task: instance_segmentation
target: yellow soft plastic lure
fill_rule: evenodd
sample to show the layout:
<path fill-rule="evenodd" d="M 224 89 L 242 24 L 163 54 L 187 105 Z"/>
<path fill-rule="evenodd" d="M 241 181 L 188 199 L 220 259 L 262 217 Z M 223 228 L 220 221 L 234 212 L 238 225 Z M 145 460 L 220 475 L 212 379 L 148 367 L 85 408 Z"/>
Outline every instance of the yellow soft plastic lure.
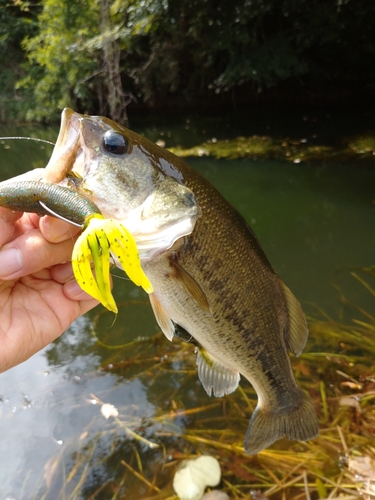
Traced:
<path fill-rule="evenodd" d="M 131 233 L 119 222 L 112 219 L 105 219 L 101 214 L 93 214 L 86 219 L 82 233 L 78 238 L 73 249 L 72 258 L 72 266 L 75 277 L 81 288 L 104 305 L 109 310 L 117 314 L 118 310 L 110 288 L 110 260 L 111 254 L 117 259 L 128 276 L 137 286 L 141 286 L 147 293 L 153 293 L 153 287 L 141 267 L 137 246 Z M 93 262 L 94 274 L 91 266 Z"/>
<path fill-rule="evenodd" d="M 147 293 L 152 293 L 153 287 L 142 270 L 136 244 L 132 235 L 121 223 L 112 219 L 106 219 L 102 216 L 98 207 L 90 200 L 71 188 L 48 183 L 33 181 L 17 181 L 4 184 L 0 190 L 0 206 L 13 210 L 33 212 L 42 216 L 48 214 L 60 218 L 77 226 L 82 227 L 83 231 L 77 240 L 73 250 L 72 262 L 75 278 L 83 290 L 98 300 L 107 308 L 117 314 L 118 310 L 110 289 L 110 262 L 111 254 L 115 257 L 129 277 L 136 285 L 142 286 Z M 94 274 L 91 268 L 93 262 Z"/>

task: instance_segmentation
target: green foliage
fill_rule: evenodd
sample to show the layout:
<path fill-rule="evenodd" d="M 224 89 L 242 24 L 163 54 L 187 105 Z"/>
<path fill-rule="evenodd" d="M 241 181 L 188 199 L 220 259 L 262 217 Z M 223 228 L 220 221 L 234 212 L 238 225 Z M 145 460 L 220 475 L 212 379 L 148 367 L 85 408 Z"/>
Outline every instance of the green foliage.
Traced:
<path fill-rule="evenodd" d="M 241 86 L 254 95 L 266 88 L 289 84 L 308 90 L 329 91 L 333 96 L 337 89 L 356 90 L 373 87 L 375 82 L 373 28 L 369 20 L 375 18 L 375 3 L 364 0 L 329 0 L 323 3 L 316 0 L 119 0 L 41 0 L 35 5 L 23 0 L 0 0 L 0 37 L 1 59 L 0 74 L 3 84 L 0 92 L 2 119 L 11 102 L 29 119 L 53 119 L 61 108 L 68 105 L 86 112 L 108 114 L 118 120 L 126 120 L 127 96 L 134 96 L 151 105 L 165 102 L 172 96 L 185 103 L 197 102 Z"/>
<path fill-rule="evenodd" d="M 372 63 L 375 49 L 372 42 L 371 25 L 367 19 L 375 17 L 375 5 L 362 0 L 355 3 L 346 1 L 312 2 L 308 0 L 236 0 L 228 1 L 192 0 L 185 2 L 170 0 L 167 8 L 157 20 L 157 24 L 151 42 L 152 61 L 142 73 L 140 86 L 148 96 L 160 97 L 160 89 L 180 93 L 189 98 L 208 89 L 219 93 L 249 82 L 256 91 L 279 84 L 289 79 L 298 77 L 303 85 L 309 86 L 311 81 L 320 86 L 329 84 L 333 87 L 343 83 L 364 80 L 367 84 L 375 82 L 375 72 Z M 355 67 L 355 72 L 351 71 L 349 67 Z"/>
<path fill-rule="evenodd" d="M 36 27 L 33 18 L 32 10 L 30 6 L 30 2 L 21 0 L 0 0 L 0 79 L 1 83 L 0 90 L 0 121 L 4 122 L 18 117 L 22 116 L 22 104 L 26 97 L 21 93 L 16 91 L 14 87 L 15 81 L 24 75 L 22 64 L 24 57 L 21 47 L 21 41 L 25 36 L 34 34 Z"/>
<path fill-rule="evenodd" d="M 76 0 L 72 1 L 46 0 L 43 4 L 43 9 L 38 18 L 39 31 L 35 37 L 26 37 L 23 42 L 23 47 L 28 55 L 28 74 L 18 82 L 17 87 L 33 89 L 34 100 L 26 111 L 26 119 L 40 119 L 53 118 L 66 106 L 74 107 L 80 102 L 82 107 L 88 105 L 96 96 L 95 81 L 92 77 L 99 70 L 95 55 L 84 47 L 89 37 L 98 32 L 98 8 L 94 0 Z"/>
<path fill-rule="evenodd" d="M 131 2 L 115 2 L 111 6 L 107 0 L 42 0 L 43 9 L 38 18 L 39 29 L 36 36 L 24 38 L 23 47 L 28 55 L 28 74 L 17 83 L 17 88 L 33 90 L 34 98 L 26 112 L 27 119 L 47 120 L 55 118 L 63 107 L 70 106 L 86 112 L 106 114 L 119 121 L 126 121 L 126 94 L 123 90 L 122 78 L 126 79 L 126 67 L 127 53 L 132 54 L 133 40 L 145 35 L 152 29 L 153 13 L 148 11 L 140 18 L 138 7 Z"/>

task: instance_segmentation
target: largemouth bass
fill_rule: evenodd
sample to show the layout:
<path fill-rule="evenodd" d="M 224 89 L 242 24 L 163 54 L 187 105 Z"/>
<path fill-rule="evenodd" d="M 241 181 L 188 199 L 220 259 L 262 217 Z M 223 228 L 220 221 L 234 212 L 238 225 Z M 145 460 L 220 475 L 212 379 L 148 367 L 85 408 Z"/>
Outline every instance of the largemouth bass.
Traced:
<path fill-rule="evenodd" d="M 314 438 L 318 433 L 318 420 L 311 400 L 299 387 L 294 378 L 288 352 L 299 355 L 305 346 L 308 333 L 305 317 L 298 301 L 273 270 L 256 237 L 244 219 L 219 193 L 210 183 L 179 158 L 142 137 L 104 117 L 81 115 L 66 108 L 63 113 L 60 133 L 53 153 L 45 171 L 44 181 L 72 185 L 97 205 L 104 216 L 120 221 L 130 230 L 137 244 L 143 269 L 154 290 L 149 296 L 158 325 L 170 341 L 176 335 L 196 345 L 198 376 L 208 394 L 218 396 L 231 393 L 237 388 L 241 375 L 251 383 L 258 395 L 258 404 L 251 418 L 244 442 L 245 451 L 250 454 L 257 453 L 285 435 L 288 439 L 304 441 Z"/>

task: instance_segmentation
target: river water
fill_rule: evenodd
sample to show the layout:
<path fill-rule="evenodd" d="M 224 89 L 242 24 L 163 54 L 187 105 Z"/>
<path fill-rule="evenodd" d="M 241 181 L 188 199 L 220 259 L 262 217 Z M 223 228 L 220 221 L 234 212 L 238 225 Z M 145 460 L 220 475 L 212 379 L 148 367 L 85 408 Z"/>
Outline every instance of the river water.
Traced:
<path fill-rule="evenodd" d="M 193 453 L 198 449 L 181 443 L 183 431 L 221 417 L 222 402 L 206 396 L 197 379 L 193 350 L 176 342 L 170 343 L 159 331 L 151 312 L 146 294 L 121 277 L 114 278 L 116 299 L 119 305 L 119 316 L 112 326 L 113 317 L 100 306 L 75 322 L 61 338 L 27 361 L 0 376 L 0 499 L 32 499 L 145 498 L 163 488 L 172 495 L 169 463 L 177 452 Z M 351 275 L 351 269 L 374 265 L 375 234 L 374 229 L 375 169 L 361 163 L 329 164 L 322 162 L 309 164 L 251 160 L 215 160 L 208 158 L 193 158 L 187 161 L 208 179 L 244 216 L 253 228 L 274 268 L 296 295 L 309 317 L 318 317 L 323 310 L 334 318 L 341 318 L 347 314 L 339 299 L 341 291 L 351 300 L 373 308 L 363 288 Z M 1 141 L 0 146 L 1 180 L 46 164 L 53 147 L 31 142 Z M 57 129 L 0 129 L 0 135 L 31 135 L 55 140 Z M 119 415 L 105 419 L 101 411 L 103 403 L 114 405 Z M 154 487 L 142 482 L 123 465 L 122 460 L 144 475 Z M 197 414 L 193 413 L 196 407 L 206 408 Z M 238 404 L 242 405 L 241 395 L 237 395 Z"/>

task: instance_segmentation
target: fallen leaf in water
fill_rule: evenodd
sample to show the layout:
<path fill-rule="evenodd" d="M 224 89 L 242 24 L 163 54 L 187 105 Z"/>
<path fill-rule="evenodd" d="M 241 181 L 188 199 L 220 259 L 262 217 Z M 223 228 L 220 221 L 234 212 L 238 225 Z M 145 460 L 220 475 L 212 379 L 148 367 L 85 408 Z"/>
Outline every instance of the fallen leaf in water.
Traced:
<path fill-rule="evenodd" d="M 105 419 L 106 418 L 107 419 L 111 417 L 117 417 L 118 415 L 118 411 L 116 407 L 110 404 L 109 404 L 106 403 L 101 406 L 101 412 Z"/>
<path fill-rule="evenodd" d="M 214 457 L 206 456 L 202 456 L 195 459 L 182 461 L 176 473 L 173 482 L 173 487 L 180 500 L 201 500 L 203 496 L 205 488 L 208 486 L 215 486 L 220 482 L 221 476 L 221 472 L 219 463 Z M 217 500 L 226 500 L 222 499 L 218 496 Z"/>
<path fill-rule="evenodd" d="M 202 498 L 202 500 L 230 500 L 228 495 L 225 492 L 217 490 L 212 490 L 212 491 L 205 494 Z"/>
<path fill-rule="evenodd" d="M 354 407 L 359 414 L 361 412 L 361 408 L 359 403 L 356 397 L 347 396 L 343 396 L 345 397 L 340 398 L 339 402 L 340 406 L 347 406 Z"/>
<path fill-rule="evenodd" d="M 369 493 L 372 499 L 375 492 L 375 460 L 369 456 L 358 456 L 360 457 L 349 458 L 348 463 L 348 468 L 355 478 L 357 482 L 357 487 L 358 491 L 365 500 L 371 498 L 366 494 Z"/>
<path fill-rule="evenodd" d="M 363 480 L 367 479 L 375 481 L 375 460 L 366 455 L 361 457 L 349 458 L 348 465 L 349 470 L 354 474 Z"/>

